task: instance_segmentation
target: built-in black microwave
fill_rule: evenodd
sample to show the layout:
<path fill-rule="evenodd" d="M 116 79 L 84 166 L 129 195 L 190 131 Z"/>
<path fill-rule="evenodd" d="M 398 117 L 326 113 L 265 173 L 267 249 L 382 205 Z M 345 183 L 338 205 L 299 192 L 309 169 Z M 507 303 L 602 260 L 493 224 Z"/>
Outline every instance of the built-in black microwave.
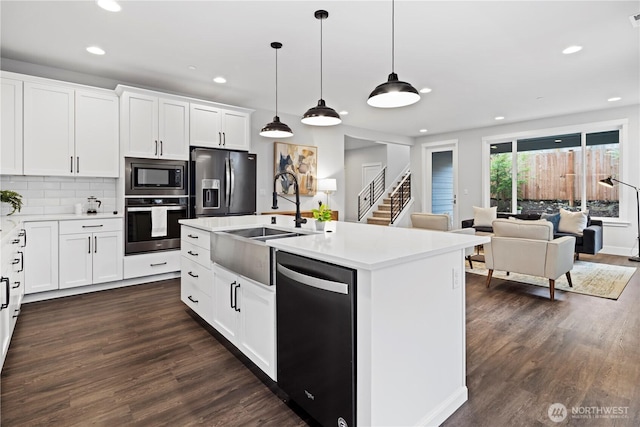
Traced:
<path fill-rule="evenodd" d="M 157 159 L 125 158 L 125 195 L 134 195 L 138 196 L 149 195 L 187 195 L 188 190 L 187 181 L 187 161 L 181 161 Z"/>

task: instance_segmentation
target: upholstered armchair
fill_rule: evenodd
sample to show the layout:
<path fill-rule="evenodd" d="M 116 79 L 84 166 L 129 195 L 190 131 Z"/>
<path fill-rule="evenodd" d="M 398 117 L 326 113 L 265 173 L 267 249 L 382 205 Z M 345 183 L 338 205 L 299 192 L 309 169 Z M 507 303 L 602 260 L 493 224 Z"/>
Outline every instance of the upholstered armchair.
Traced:
<path fill-rule="evenodd" d="M 446 214 L 420 213 L 411 213 L 412 228 L 420 228 L 439 231 L 448 231 L 453 233 L 475 235 L 475 229 L 471 228 L 450 230 L 450 217 Z M 470 268 L 473 268 L 472 259 L 471 257 L 474 252 L 474 247 L 465 249 L 465 259 L 469 262 Z"/>
<path fill-rule="evenodd" d="M 492 222 L 493 234 L 490 243 L 484 245 L 485 263 L 488 273 L 486 284 L 488 289 L 494 270 L 499 270 L 549 278 L 550 300 L 554 301 L 555 280 L 565 273 L 570 286 L 572 286 L 570 271 L 573 266 L 574 258 L 575 236 L 565 236 L 554 239 L 553 226 L 551 222 L 545 220 L 531 221 L 497 219 Z"/>

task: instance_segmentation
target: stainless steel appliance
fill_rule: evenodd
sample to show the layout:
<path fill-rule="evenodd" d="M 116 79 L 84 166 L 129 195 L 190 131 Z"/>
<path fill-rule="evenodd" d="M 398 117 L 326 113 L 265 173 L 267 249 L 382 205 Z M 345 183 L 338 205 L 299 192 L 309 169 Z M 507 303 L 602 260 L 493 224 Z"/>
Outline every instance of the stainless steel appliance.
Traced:
<path fill-rule="evenodd" d="M 188 194 L 187 176 L 187 161 L 155 159 L 128 158 L 125 158 L 125 195 L 133 195 L 144 196 L 155 195 L 164 196 L 175 195 L 179 196 Z"/>
<path fill-rule="evenodd" d="M 323 426 L 356 426 L 356 356 L 355 352 L 356 320 L 356 271 L 338 266 L 277 250 L 276 257 L 277 356 L 277 369 L 278 387 Z"/>
<path fill-rule="evenodd" d="M 126 232 L 125 247 L 125 255 L 161 250 L 176 249 L 180 248 L 180 225 L 177 221 L 188 218 L 188 197 L 139 197 L 125 199 L 125 228 Z M 154 226 L 153 219 L 154 213 L 167 218 L 161 230 Z"/>
<path fill-rule="evenodd" d="M 201 148 L 193 148 L 190 153 L 189 172 L 190 178 L 189 185 L 190 207 L 191 217 L 210 216 L 241 215 L 256 214 L 256 155 L 247 152 Z"/>

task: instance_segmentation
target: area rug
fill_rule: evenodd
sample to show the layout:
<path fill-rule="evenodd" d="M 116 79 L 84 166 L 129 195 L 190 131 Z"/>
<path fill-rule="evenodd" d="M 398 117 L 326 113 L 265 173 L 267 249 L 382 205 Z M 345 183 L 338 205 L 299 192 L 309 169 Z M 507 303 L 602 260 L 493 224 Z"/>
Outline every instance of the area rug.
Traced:
<path fill-rule="evenodd" d="M 637 268 L 581 261 L 575 261 L 571 274 L 573 287 L 570 287 L 564 274 L 555 281 L 555 289 L 564 291 L 617 300 L 629 281 L 636 271 Z M 540 286 L 549 287 L 548 279 L 511 272 L 508 277 L 504 271 L 494 271 L 492 278 L 496 278 Z M 488 272 L 483 262 L 474 260 L 473 269 L 469 269 L 468 263 L 466 263 L 466 272 L 487 276 Z"/>

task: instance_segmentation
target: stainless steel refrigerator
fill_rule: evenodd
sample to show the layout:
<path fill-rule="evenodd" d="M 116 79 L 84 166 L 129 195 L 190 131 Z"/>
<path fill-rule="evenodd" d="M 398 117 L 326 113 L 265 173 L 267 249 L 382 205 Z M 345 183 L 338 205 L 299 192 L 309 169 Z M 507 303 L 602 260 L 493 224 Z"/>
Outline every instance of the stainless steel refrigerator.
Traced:
<path fill-rule="evenodd" d="M 248 215 L 256 213 L 256 168 L 257 158 L 255 154 L 240 151 L 236 151 L 202 148 L 192 148 L 190 153 L 189 170 L 190 181 L 189 190 L 190 217 L 238 215 Z"/>

